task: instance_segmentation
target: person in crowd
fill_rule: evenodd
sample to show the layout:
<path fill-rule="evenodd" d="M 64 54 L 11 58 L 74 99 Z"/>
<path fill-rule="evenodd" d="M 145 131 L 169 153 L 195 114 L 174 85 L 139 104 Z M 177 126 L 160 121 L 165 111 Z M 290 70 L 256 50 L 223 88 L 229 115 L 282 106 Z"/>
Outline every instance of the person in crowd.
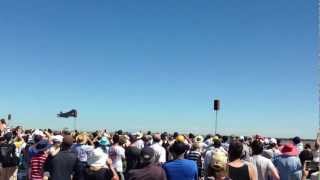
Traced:
<path fill-rule="evenodd" d="M 17 175 L 18 169 L 19 159 L 16 155 L 16 149 L 15 145 L 11 142 L 13 135 L 11 132 L 8 132 L 1 137 L 0 138 L 0 162 L 2 167 L 0 169 L 0 180 L 15 180 L 17 179 Z"/>
<path fill-rule="evenodd" d="M 5 119 L 1 119 L 0 122 L 0 136 L 3 136 L 7 131 L 7 125 Z"/>
<path fill-rule="evenodd" d="M 225 150 L 221 145 L 220 139 L 219 139 L 216 137 L 214 137 L 213 140 L 213 144 L 210 144 L 208 147 L 206 153 L 205 151 L 204 162 L 204 167 L 205 171 L 209 166 L 210 161 L 211 163 L 212 158 L 216 152 L 221 152 L 225 154 L 226 155 L 229 153 L 225 151 Z"/>
<path fill-rule="evenodd" d="M 320 140 L 318 137 L 314 145 L 313 154 L 313 161 L 316 162 L 320 163 Z"/>
<path fill-rule="evenodd" d="M 256 170 L 253 164 L 251 163 L 245 162 L 241 160 L 241 159 L 243 152 L 243 145 L 240 141 L 234 140 L 236 141 L 231 142 L 229 146 L 229 150 L 228 152 L 229 158 L 228 169 L 229 177 L 233 180 L 257 180 L 257 175 Z"/>
<path fill-rule="evenodd" d="M 170 160 L 169 159 L 169 150 L 170 144 L 168 134 L 167 132 L 163 132 L 161 135 L 161 142 L 160 142 L 162 146 L 166 151 L 166 161 Z"/>
<path fill-rule="evenodd" d="M 156 163 L 163 164 L 166 162 L 166 151 L 164 147 L 162 147 L 161 143 L 160 145 L 161 141 L 161 135 L 157 133 L 153 135 L 153 144 L 150 146 L 155 152 Z"/>
<path fill-rule="evenodd" d="M 126 176 L 126 180 L 165 180 L 167 179 L 166 176 L 164 169 L 163 169 L 157 164 L 156 159 L 156 153 L 153 148 L 149 147 L 145 147 L 141 150 L 140 159 L 140 168 L 138 169 L 133 169 L 128 172 Z"/>
<path fill-rule="evenodd" d="M 75 154 L 71 149 L 71 145 L 72 147 L 74 138 L 70 135 L 64 135 L 63 141 L 61 145 L 61 150 L 54 156 L 49 156 L 46 161 L 44 167 L 44 180 L 48 180 L 50 177 L 50 180 L 73 180 L 72 175 L 74 174 L 77 167 L 78 157 L 77 159 L 77 154 Z"/>
<path fill-rule="evenodd" d="M 77 155 L 78 161 L 76 171 L 74 178 L 76 180 L 83 180 L 84 177 L 83 172 L 87 165 L 87 159 L 90 154 L 93 151 L 94 147 L 92 144 L 93 144 L 90 139 L 86 133 L 80 133 L 76 138 L 76 144 L 74 144 L 71 148 L 73 152 Z M 86 144 L 88 143 L 92 145 L 90 145 Z"/>
<path fill-rule="evenodd" d="M 111 158 L 112 162 L 112 166 L 116 171 L 118 175 L 121 180 L 124 180 L 124 174 L 123 165 L 123 161 L 125 161 L 125 149 L 121 146 L 125 143 L 122 139 L 121 141 L 120 135 L 116 134 L 113 137 L 113 144 L 110 149 L 109 152 L 109 157 Z"/>
<path fill-rule="evenodd" d="M 17 126 L 14 130 L 13 132 L 14 138 L 14 142 L 13 142 L 16 147 L 16 153 L 18 157 L 21 157 L 22 150 L 26 147 L 26 143 L 23 138 L 22 135 L 22 130 L 21 126 Z"/>
<path fill-rule="evenodd" d="M 106 136 L 102 136 L 100 140 L 98 142 L 98 147 L 102 149 L 104 153 L 108 155 L 109 153 L 109 148 L 110 144 L 109 140 Z"/>
<path fill-rule="evenodd" d="M 63 136 L 59 135 L 56 135 L 52 137 L 52 143 L 53 143 L 52 147 L 50 147 L 49 151 L 49 155 L 52 156 L 54 156 L 60 151 L 61 145 L 63 141 Z"/>
<path fill-rule="evenodd" d="M 275 138 L 271 138 L 269 141 L 269 146 L 263 150 L 262 155 L 263 156 L 269 159 L 273 159 L 275 157 L 281 154 L 280 150 L 279 149 L 277 144 L 277 140 Z"/>
<path fill-rule="evenodd" d="M 119 178 L 115 170 L 112 166 L 112 162 L 110 159 L 109 160 L 107 155 L 101 148 L 97 148 L 93 150 L 93 151 L 88 157 L 88 158 L 87 162 L 88 166 L 85 170 L 84 175 L 84 179 L 87 180 L 119 180 Z"/>
<path fill-rule="evenodd" d="M 302 166 L 299 158 L 298 157 L 299 152 L 298 151 L 295 145 L 290 144 L 286 144 L 282 147 L 281 152 L 282 153 L 281 155 L 274 158 L 273 162 L 275 166 L 278 170 L 280 177 L 281 180 L 300 180 L 302 177 Z"/>
<path fill-rule="evenodd" d="M 313 159 L 313 154 L 312 150 L 311 145 L 307 143 L 306 145 L 305 143 L 304 150 L 299 154 L 299 158 L 302 166 L 304 166 L 306 161 L 311 161 L 309 162 L 313 161 L 314 157 Z M 308 170 L 307 178 L 310 178 L 311 174 L 318 171 L 319 170 L 318 166 L 316 169 L 312 169 Z"/>
<path fill-rule="evenodd" d="M 135 169 L 139 168 L 140 156 L 141 150 L 138 148 L 134 146 L 130 146 L 126 148 L 125 149 L 126 165 L 126 173 L 130 171 L 131 169 Z"/>
<path fill-rule="evenodd" d="M 266 158 L 261 155 L 263 151 L 263 144 L 261 141 L 255 140 L 254 140 L 251 145 L 252 151 L 253 156 L 250 158 L 250 162 L 252 162 L 256 168 L 257 170 L 258 180 L 266 180 L 270 179 L 270 176 L 272 176 L 272 179 L 275 180 L 280 180 L 279 174 L 278 174 L 277 170 L 273 164 L 271 160 Z"/>
<path fill-rule="evenodd" d="M 143 134 L 141 132 L 137 132 L 132 134 L 133 138 L 133 140 L 131 146 L 135 146 L 140 149 L 142 149 L 144 146 L 144 141 L 142 140 Z"/>
<path fill-rule="evenodd" d="M 311 147 L 311 145 L 307 143 L 306 145 L 305 143 L 304 150 L 299 154 L 299 158 L 301 162 L 301 165 L 303 165 L 306 160 L 312 161 L 313 159 L 313 155 Z"/>
<path fill-rule="evenodd" d="M 247 161 L 249 161 L 250 160 L 251 152 L 250 146 L 248 144 L 246 140 L 246 137 L 242 136 L 241 137 L 240 135 L 239 140 L 243 145 L 243 150 L 241 159 Z"/>
<path fill-rule="evenodd" d="M 37 154 L 36 146 L 38 142 L 41 142 L 39 141 L 43 140 L 43 135 L 42 131 L 38 130 L 37 130 L 31 135 L 32 139 L 31 145 L 28 149 L 28 154 L 27 159 L 26 159 L 28 164 L 30 164 L 30 162 L 33 156 Z"/>
<path fill-rule="evenodd" d="M 144 143 L 144 147 L 149 146 L 151 146 L 153 143 L 153 137 L 150 135 L 147 134 L 143 135 L 142 139 Z"/>
<path fill-rule="evenodd" d="M 229 146 L 229 140 L 228 136 L 222 136 L 222 140 L 221 145 L 224 149 L 227 153 L 228 152 Z"/>
<path fill-rule="evenodd" d="M 37 154 L 32 157 L 30 165 L 31 171 L 30 176 L 30 180 L 43 180 L 44 174 L 43 170 L 45 162 L 48 156 L 48 150 L 50 147 L 51 146 L 47 140 L 41 140 L 36 146 Z"/>
<path fill-rule="evenodd" d="M 227 164 L 228 158 L 225 153 L 221 152 L 217 152 L 213 154 L 212 161 L 211 161 L 207 170 L 205 173 L 206 174 L 205 179 L 206 180 L 230 180 L 230 178 L 228 178 L 227 168 Z"/>
<path fill-rule="evenodd" d="M 199 177 L 201 177 L 202 171 L 202 158 L 200 148 L 200 144 L 196 142 L 195 141 L 192 145 L 191 149 L 190 150 L 186 155 L 186 159 L 192 160 L 196 162 L 197 164 L 198 169 L 198 173 Z"/>
<path fill-rule="evenodd" d="M 302 142 L 300 138 L 300 137 L 297 136 L 293 138 L 292 141 L 294 145 L 298 151 L 298 155 L 299 154 L 303 151 L 304 147 Z"/>
<path fill-rule="evenodd" d="M 184 143 L 179 141 L 176 141 L 170 148 L 170 152 L 173 156 L 173 160 L 165 163 L 163 167 L 166 173 L 167 177 L 168 180 L 197 180 L 198 178 L 198 171 L 197 166 L 195 162 L 191 160 L 184 159 L 185 152 L 188 150 L 188 146 Z"/>

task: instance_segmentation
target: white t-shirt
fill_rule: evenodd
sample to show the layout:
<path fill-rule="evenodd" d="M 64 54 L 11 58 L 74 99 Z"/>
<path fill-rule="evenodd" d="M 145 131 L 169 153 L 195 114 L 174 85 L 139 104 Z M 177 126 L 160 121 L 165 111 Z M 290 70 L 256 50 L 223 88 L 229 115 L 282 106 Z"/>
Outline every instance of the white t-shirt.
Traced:
<path fill-rule="evenodd" d="M 318 162 L 320 162 L 320 149 L 316 150 L 314 150 L 313 153 L 313 161 Z"/>
<path fill-rule="evenodd" d="M 260 155 L 255 155 L 250 158 L 250 161 L 253 163 L 257 170 L 258 180 L 269 180 L 267 179 L 271 176 L 272 170 L 273 169 L 275 169 L 275 167 L 270 159 L 268 159 Z"/>
<path fill-rule="evenodd" d="M 115 145 L 111 147 L 109 151 L 109 156 L 112 161 L 112 165 L 114 169 L 115 168 L 117 172 L 123 172 L 123 166 L 122 159 L 125 159 L 125 152 L 124 148 L 118 145 Z"/>
<path fill-rule="evenodd" d="M 140 139 L 136 141 L 131 145 L 137 147 L 139 149 L 143 149 L 144 147 L 144 141 Z"/>
<path fill-rule="evenodd" d="M 166 151 L 159 143 L 155 143 L 150 146 L 155 152 L 159 158 L 158 162 L 161 163 L 165 163 L 166 161 Z"/>

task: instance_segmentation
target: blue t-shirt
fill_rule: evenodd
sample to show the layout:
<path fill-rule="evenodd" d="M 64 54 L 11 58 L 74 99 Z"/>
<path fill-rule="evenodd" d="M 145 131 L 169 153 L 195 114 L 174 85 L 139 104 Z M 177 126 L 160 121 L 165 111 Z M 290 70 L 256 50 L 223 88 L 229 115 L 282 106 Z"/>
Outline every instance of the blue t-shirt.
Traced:
<path fill-rule="evenodd" d="M 168 180 L 197 180 L 198 178 L 197 166 L 195 162 L 191 160 L 183 159 L 178 159 L 176 160 L 170 161 L 164 164 L 163 167 L 166 173 L 167 177 Z"/>
<path fill-rule="evenodd" d="M 302 176 L 302 171 L 303 167 L 302 166 L 299 158 L 295 156 L 280 155 L 280 156 L 275 157 L 273 160 L 273 162 L 276 168 L 278 169 L 280 178 L 282 180 L 300 180 Z"/>

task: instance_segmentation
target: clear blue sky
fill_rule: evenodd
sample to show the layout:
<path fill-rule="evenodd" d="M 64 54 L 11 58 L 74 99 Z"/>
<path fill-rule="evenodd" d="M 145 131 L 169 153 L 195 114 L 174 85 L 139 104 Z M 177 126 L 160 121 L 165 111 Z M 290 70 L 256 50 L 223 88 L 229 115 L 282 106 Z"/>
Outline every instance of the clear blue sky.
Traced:
<path fill-rule="evenodd" d="M 219 133 L 250 134 L 258 133 L 271 136 L 290 136 L 315 137 L 318 117 L 317 102 L 317 0 L 270 0 L 266 1 L 248 0 L 235 1 L 229 0 L 163 0 L 159 1 L 143 0 L 114 0 L 106 1 L 60 0 L 50 1 L 46 0 L 20 1 L 0 1 L 0 80 L 1 84 L 0 103 L 0 116 L 5 117 L 7 113 L 12 113 L 16 124 L 21 124 L 27 127 L 42 127 L 61 128 L 67 126 L 72 128 L 71 120 L 57 119 L 55 114 L 61 110 L 79 109 L 78 128 L 85 129 L 105 128 L 112 130 L 121 128 L 132 131 L 145 129 L 205 133 L 213 131 L 214 114 L 211 110 L 210 99 L 219 98 L 222 102 L 222 109 L 220 113 Z"/>

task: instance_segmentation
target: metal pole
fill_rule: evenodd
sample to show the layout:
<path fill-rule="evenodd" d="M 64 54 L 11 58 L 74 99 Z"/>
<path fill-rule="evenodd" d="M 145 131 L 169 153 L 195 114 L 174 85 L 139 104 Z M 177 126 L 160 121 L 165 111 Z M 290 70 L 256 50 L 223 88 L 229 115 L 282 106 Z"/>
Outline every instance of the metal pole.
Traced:
<path fill-rule="evenodd" d="M 77 127 L 76 120 L 77 122 L 77 118 L 74 118 L 74 131 L 75 131 Z"/>
<path fill-rule="evenodd" d="M 320 74 L 320 41 L 319 43 L 320 39 L 320 0 L 318 0 L 318 26 L 317 30 L 318 35 L 317 42 L 318 49 L 317 54 L 318 57 L 317 62 L 317 72 L 318 88 L 318 133 L 320 130 L 320 76 L 319 78 Z"/>
<path fill-rule="evenodd" d="M 214 130 L 216 136 L 217 133 L 217 130 L 218 126 L 217 128 L 218 124 L 218 112 L 216 109 L 215 113 L 216 112 L 215 125 L 215 132 Z"/>

